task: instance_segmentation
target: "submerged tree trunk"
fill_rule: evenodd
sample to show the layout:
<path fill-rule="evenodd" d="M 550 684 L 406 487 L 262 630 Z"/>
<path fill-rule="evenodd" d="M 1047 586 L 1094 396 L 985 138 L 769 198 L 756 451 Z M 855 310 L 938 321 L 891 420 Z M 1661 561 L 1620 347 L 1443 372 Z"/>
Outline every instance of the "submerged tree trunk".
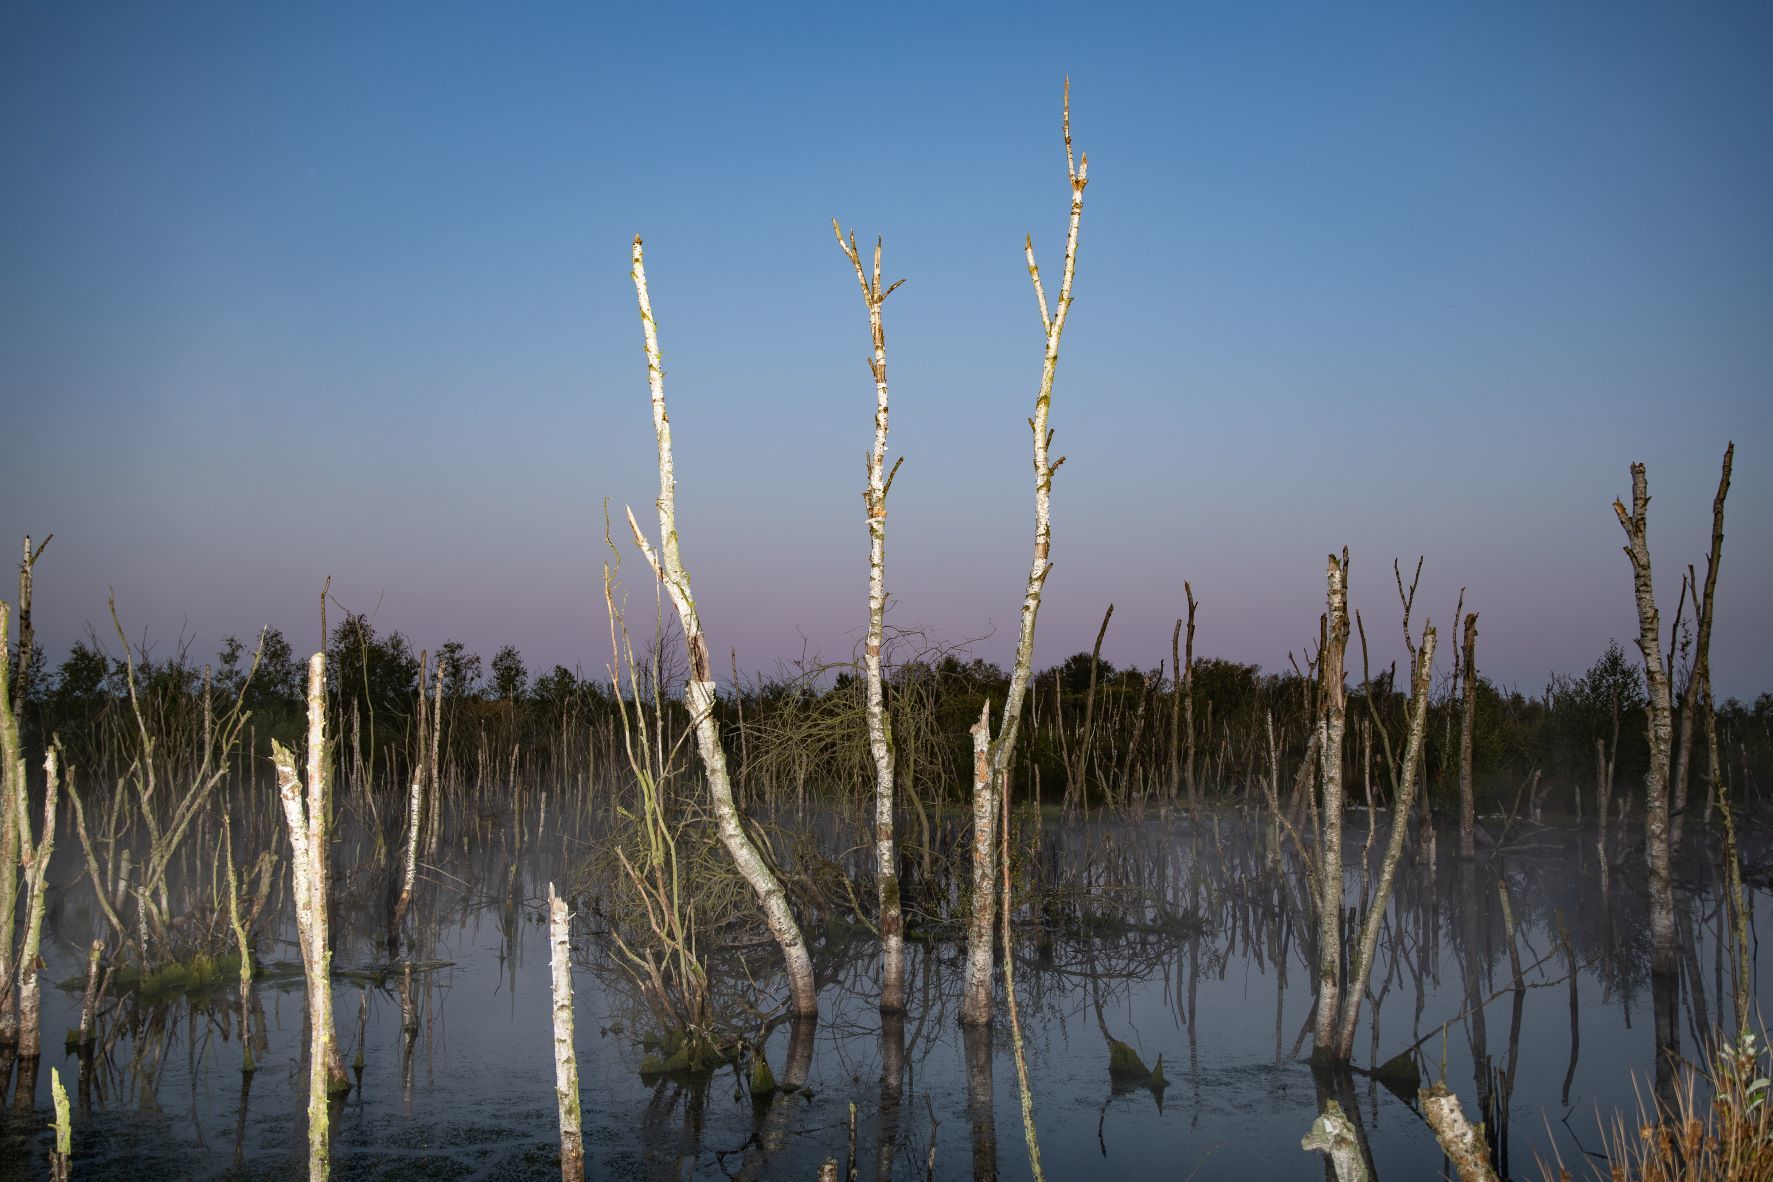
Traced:
<path fill-rule="evenodd" d="M 817 993 L 810 956 L 779 879 L 743 827 L 734 800 L 716 714 L 716 689 L 707 642 L 702 630 L 688 575 L 681 559 L 675 514 L 675 474 L 659 344 L 646 281 L 641 238 L 635 237 L 632 250 L 632 270 L 643 326 L 660 477 L 659 514 L 660 539 L 656 552 L 628 510 L 628 519 L 636 542 L 669 594 L 682 626 L 690 667 L 684 702 L 692 719 L 719 835 L 738 870 L 757 896 L 768 928 L 782 951 L 793 1013 L 806 1018 L 817 1014 Z"/>
<path fill-rule="evenodd" d="M 889 399 L 881 306 L 898 283 L 882 288 L 880 240 L 875 245 L 871 278 L 864 268 L 852 234 L 846 241 L 835 219 L 832 226 L 844 251 L 854 267 L 869 315 L 873 351 L 869 361 L 876 388 L 873 447 L 868 456 L 868 482 L 864 494 L 870 542 L 869 617 L 864 652 L 869 743 L 876 778 L 875 819 L 876 880 L 881 948 L 881 993 L 879 1007 L 884 1012 L 901 1012 L 905 1005 L 903 923 L 897 869 L 894 806 L 894 752 L 890 721 L 884 700 L 882 661 L 886 599 L 885 566 L 886 498 L 898 464 L 889 475 L 886 470 Z"/>

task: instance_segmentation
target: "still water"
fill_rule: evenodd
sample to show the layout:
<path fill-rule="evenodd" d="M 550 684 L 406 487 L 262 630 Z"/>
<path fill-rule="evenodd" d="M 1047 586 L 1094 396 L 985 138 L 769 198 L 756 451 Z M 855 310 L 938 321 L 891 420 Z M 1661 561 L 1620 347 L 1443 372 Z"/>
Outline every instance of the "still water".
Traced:
<path fill-rule="evenodd" d="M 1305 1060 L 1311 1004 L 1310 925 L 1298 876 L 1271 870 L 1265 824 L 1231 814 L 1197 822 L 1152 814 L 1139 823 L 1049 824 L 1026 867 L 1052 900 L 1024 926 L 1015 966 L 1040 1145 L 1048 1177 L 1317 1179 L 1326 1165 L 1298 1144 L 1329 1095 L 1357 1117 L 1381 1179 L 1438 1177 L 1443 1158 L 1410 1100 L 1364 1074 L 1318 1077 Z M 824 1158 L 846 1159 L 853 1103 L 860 1178 L 958 1178 L 1029 1176 L 1007 1019 L 974 1036 L 957 1024 L 963 945 L 939 938 L 909 945 L 909 1012 L 883 1025 L 874 1001 L 875 947 L 853 928 L 813 931 L 823 1008 L 816 1026 L 748 1020 L 778 1079 L 803 1086 L 755 1104 L 737 1067 L 696 1082 L 640 1076 L 647 1019 L 602 939 L 601 899 L 576 899 L 576 1016 L 589 1178 L 814 1178 Z M 1581 1178 L 1603 1114 L 1634 1109 L 1655 1063 L 1642 857 L 1625 850 L 1603 895 L 1593 833 L 1517 827 L 1501 847 L 1462 867 L 1444 835 L 1438 865 L 1401 872 L 1356 1046 L 1361 1069 L 1410 1049 L 1425 1083 L 1445 1077 L 1475 1123 L 1487 1110 L 1506 1177 L 1537 1178 L 1554 1148 Z M 341 1046 L 357 1082 L 334 1115 L 334 1176 L 349 1179 L 557 1179 L 544 896 L 587 856 L 588 840 L 550 830 L 523 843 L 459 849 L 430 872 L 411 976 L 381 948 L 369 888 L 346 874 L 335 885 L 335 1009 Z M 0 1178 L 45 1178 L 51 1066 L 74 1095 L 76 1178 L 285 1178 L 305 1175 L 304 999 L 293 931 L 283 916 L 259 943 L 263 1040 L 256 1075 L 242 1077 L 237 993 L 225 984 L 202 996 L 110 1005 L 96 1055 L 63 1054 L 60 1035 L 79 1024 L 79 990 L 45 988 L 43 1062 L 32 1093 L 9 1095 L 0 1127 Z M 1732 1016 L 1718 892 L 1703 835 L 1691 835 L 1681 873 L 1680 1053 L 1698 1058 L 1705 1032 Z M 80 976 L 92 919 L 73 904 L 53 908 L 45 952 L 50 983 Z M 1104 1029 L 1152 1064 L 1161 1056 L 1166 1087 L 1125 1086 L 1110 1078 Z M 1749 855 L 1757 936 L 1771 935 L 1764 853 Z M 1359 891 L 1363 821 L 1349 829 L 1349 891 Z M 1757 939 L 1754 981 L 1760 1010 L 1773 1001 Z M 751 955 L 752 972 L 768 974 L 770 948 Z"/>

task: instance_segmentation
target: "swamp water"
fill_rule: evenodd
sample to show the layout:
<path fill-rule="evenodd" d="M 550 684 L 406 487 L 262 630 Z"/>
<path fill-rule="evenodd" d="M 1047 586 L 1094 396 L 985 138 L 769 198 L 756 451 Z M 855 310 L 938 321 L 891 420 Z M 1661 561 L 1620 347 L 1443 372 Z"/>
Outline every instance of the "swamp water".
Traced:
<path fill-rule="evenodd" d="M 1019 919 L 1015 971 L 1041 1150 L 1048 1177 L 1321 1179 L 1326 1161 L 1298 1146 L 1327 1097 L 1356 1117 L 1380 1179 L 1438 1178 L 1443 1157 L 1414 1107 L 1415 1083 L 1315 1073 L 1308 1063 L 1312 926 L 1297 868 L 1272 869 L 1264 820 L 1228 812 L 1198 821 L 1153 812 L 1139 822 L 1049 823 L 1019 869 L 1018 898 L 1041 900 Z M 573 899 L 577 1038 L 588 1178 L 814 1178 L 823 1159 L 845 1160 L 854 1103 L 858 1178 L 924 1178 L 932 1158 L 939 1179 L 1029 1176 L 1005 1007 L 987 1033 L 964 1032 L 957 1020 L 964 946 L 946 927 L 908 945 L 909 1013 L 883 1023 L 875 1004 L 876 952 L 864 929 L 807 923 L 822 991 L 818 1024 L 769 1024 L 761 1012 L 737 1024 L 748 1040 L 760 1036 L 776 1079 L 800 1087 L 754 1103 L 743 1065 L 694 1079 L 641 1075 L 648 1015 L 610 954 L 602 901 L 590 890 Z M 1634 825 L 1603 896 L 1593 832 L 1515 827 L 1502 849 L 1460 866 L 1444 833 L 1438 867 L 1401 870 L 1356 1045 L 1359 1068 L 1386 1062 L 1412 1046 L 1423 1083 L 1445 1077 L 1474 1121 L 1487 1119 L 1503 1177 L 1537 1178 L 1554 1145 L 1579 1178 L 1600 1141 L 1597 1123 L 1649 1096 L 1656 1057 L 1644 868 Z M 416 944 L 392 962 L 385 948 L 385 879 L 334 867 L 335 1012 L 341 1050 L 356 1084 L 334 1111 L 333 1172 L 340 1179 L 557 1179 L 545 897 L 548 881 L 571 882 L 596 843 L 530 820 L 483 819 L 425 870 Z M 304 994 L 288 904 L 274 901 L 257 942 L 263 973 L 254 986 L 257 1073 L 242 1077 L 238 993 L 227 972 L 205 987 L 107 1000 L 91 1054 L 63 1053 L 62 1034 L 79 1026 L 80 979 L 94 928 L 84 883 L 55 892 L 45 942 L 44 1054 L 34 1081 L 9 1078 L 0 1125 L 0 1178 L 46 1178 L 51 1066 L 73 1096 L 75 1178 L 291 1178 L 305 1175 Z M 1679 1052 L 1698 1059 L 1706 1032 L 1733 1015 L 1720 898 L 1703 832 L 1692 832 L 1680 869 Z M 1758 1013 L 1773 1001 L 1758 937 L 1772 934 L 1765 834 L 1747 839 Z M 722 972 L 755 974 L 760 1009 L 783 997 L 768 944 L 722 955 Z M 1111 1075 L 1106 1032 L 1161 1069 L 1165 1087 Z M 1347 831 L 1352 895 L 1366 826 L 1358 820 Z M 58 845 L 58 879 L 73 873 L 73 835 Z M 1523 982 L 1515 985 L 1504 893 Z"/>

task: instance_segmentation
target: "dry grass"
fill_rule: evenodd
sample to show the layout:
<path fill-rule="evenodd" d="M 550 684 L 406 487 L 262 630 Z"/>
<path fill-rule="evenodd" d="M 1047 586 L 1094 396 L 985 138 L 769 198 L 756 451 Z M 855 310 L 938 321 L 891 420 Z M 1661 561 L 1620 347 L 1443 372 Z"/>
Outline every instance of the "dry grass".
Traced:
<path fill-rule="evenodd" d="M 1620 1113 L 1602 1130 L 1605 1166 L 1593 1165 L 1593 1177 L 1620 1182 L 1773 1182 L 1773 1101 L 1768 1100 L 1773 1061 L 1763 1038 L 1749 1031 L 1733 1042 L 1722 1042 L 1706 1067 L 1685 1066 L 1680 1073 L 1672 1103 L 1657 1101 L 1647 1106 L 1640 1091 L 1636 1122 L 1630 1122 Z M 1541 1163 L 1544 1178 L 1566 1180 L 1574 1177 L 1559 1158 L 1555 1170 Z M 1700 1098 L 1710 1090 L 1709 1104 Z"/>

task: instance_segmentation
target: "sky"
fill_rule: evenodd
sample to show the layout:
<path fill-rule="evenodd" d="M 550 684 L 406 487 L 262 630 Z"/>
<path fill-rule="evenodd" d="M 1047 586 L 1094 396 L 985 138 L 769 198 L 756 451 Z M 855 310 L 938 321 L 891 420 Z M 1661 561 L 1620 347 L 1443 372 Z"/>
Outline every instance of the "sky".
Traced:
<path fill-rule="evenodd" d="M 1479 616 L 1479 669 L 1530 694 L 1638 630 L 1613 497 L 1629 494 L 1629 463 L 1649 465 L 1651 542 L 1666 625 L 1687 563 L 1703 566 L 1720 457 L 1737 443 L 1712 661 L 1720 697 L 1773 689 L 1773 6 L 1761 4 L 1205 5 L 128 4 L 3 2 L 0 14 L 0 537 L 56 535 L 37 570 L 35 622 L 53 662 L 91 625 L 107 635 L 109 590 L 132 638 L 206 657 L 224 637 L 275 625 L 303 652 L 319 642 L 319 589 L 428 648 L 454 637 L 485 656 L 511 642 L 532 666 L 605 667 L 603 503 L 656 526 L 653 439 L 628 249 L 643 234 L 676 441 L 680 538 L 713 649 L 753 671 L 804 657 L 849 658 L 866 622 L 865 454 L 873 436 L 866 311 L 830 221 L 885 241 L 886 319 L 896 480 L 888 524 L 889 624 L 1008 661 L 1033 538 L 1028 429 L 1044 343 L 1021 252 L 1026 233 L 1056 286 L 1069 196 L 1060 131 L 1061 81 L 1071 78 L 1074 137 L 1090 162 L 1073 308 L 1056 381 L 1053 563 L 1035 649 L 1037 666 L 1089 647 L 1106 604 L 1116 604 L 1103 655 L 1150 668 L 1166 656 L 1187 579 L 1200 603 L 1196 652 L 1280 669 L 1315 641 L 1327 553 L 1346 547 L 1376 666 L 1403 654 L 1391 562 L 1426 557 L 1416 616 L 1449 627 L 1459 591 Z M 621 545 L 631 613 L 654 610 L 643 559 Z"/>

